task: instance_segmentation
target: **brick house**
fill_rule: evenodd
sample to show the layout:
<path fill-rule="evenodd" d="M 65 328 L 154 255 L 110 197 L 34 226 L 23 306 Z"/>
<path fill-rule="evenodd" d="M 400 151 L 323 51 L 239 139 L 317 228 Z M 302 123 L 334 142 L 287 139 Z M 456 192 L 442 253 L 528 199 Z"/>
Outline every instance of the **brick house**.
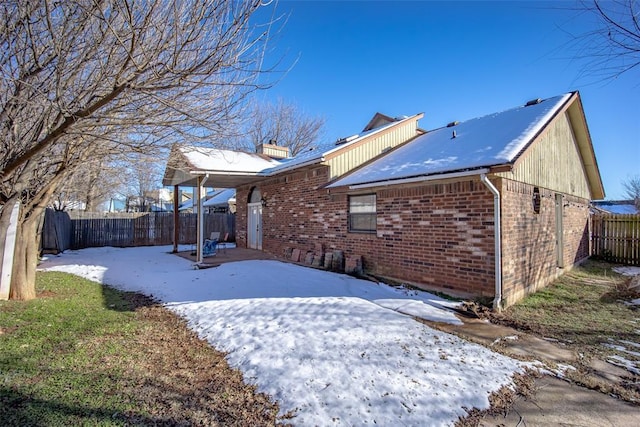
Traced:
<path fill-rule="evenodd" d="M 344 255 L 350 270 L 361 268 L 368 274 L 462 297 L 478 297 L 493 301 L 495 309 L 509 305 L 543 286 L 588 256 L 589 201 L 605 197 L 579 94 L 574 92 L 544 100 L 533 100 L 524 106 L 447 126 L 427 132 L 417 127 L 422 114 L 396 119 L 377 113 L 360 134 L 302 154 L 261 171 L 255 179 L 237 186 L 237 243 L 298 261 L 339 269 L 345 267 L 334 259 Z"/>

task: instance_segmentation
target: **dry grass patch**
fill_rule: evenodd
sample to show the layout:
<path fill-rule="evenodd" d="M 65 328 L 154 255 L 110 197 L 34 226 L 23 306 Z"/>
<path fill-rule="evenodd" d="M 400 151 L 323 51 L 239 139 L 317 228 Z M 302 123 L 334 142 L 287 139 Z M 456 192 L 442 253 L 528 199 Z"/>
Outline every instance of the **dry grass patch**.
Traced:
<path fill-rule="evenodd" d="M 492 393 L 489 397 L 491 407 L 485 410 L 473 409 L 469 412 L 467 416 L 459 418 L 455 424 L 456 427 L 477 427 L 483 419 L 488 416 L 493 416 L 506 415 L 513 406 L 517 399 L 524 399 L 531 398 L 535 393 L 535 379 L 542 376 L 539 371 L 533 370 L 527 370 L 526 374 L 515 374 L 513 377 L 514 386 L 510 387 L 504 386 L 496 392 Z"/>
<path fill-rule="evenodd" d="M 278 407 L 267 396 L 256 392 L 255 387 L 244 384 L 241 372 L 229 368 L 222 353 L 216 351 L 187 328 L 185 322 L 153 301 L 139 294 L 120 292 L 71 275 L 60 273 L 38 273 L 38 291 L 42 297 L 30 302 L 0 302 L 0 344 L 3 350 L 0 356 L 0 409 L 3 425 L 141 425 L 273 426 L 283 420 L 277 419 Z"/>
<path fill-rule="evenodd" d="M 612 271 L 613 265 L 604 262 L 589 260 L 585 264 L 566 273 L 549 286 L 529 296 L 522 301 L 510 307 L 502 313 L 493 315 L 491 320 L 496 323 L 507 325 L 545 337 L 556 339 L 574 348 L 600 352 L 607 350 L 601 345 L 611 339 L 638 340 L 640 312 L 623 302 L 640 296 L 627 288 L 630 278 L 618 274 Z"/>
<path fill-rule="evenodd" d="M 617 355 L 632 360 L 637 357 L 627 352 L 621 352 L 613 348 L 611 344 L 628 343 L 640 343 L 640 309 L 624 303 L 640 296 L 637 291 L 629 288 L 631 278 L 615 273 L 612 269 L 615 265 L 595 260 L 590 260 L 582 265 L 566 273 L 549 286 L 533 294 L 501 313 L 482 314 L 490 317 L 492 322 L 508 326 L 549 339 L 556 340 L 573 350 L 580 358 L 574 371 L 567 371 L 567 376 L 577 383 L 634 402 L 640 402 L 639 376 L 630 373 L 618 383 L 600 379 L 595 376 L 589 361 L 594 358 L 605 360 Z"/>

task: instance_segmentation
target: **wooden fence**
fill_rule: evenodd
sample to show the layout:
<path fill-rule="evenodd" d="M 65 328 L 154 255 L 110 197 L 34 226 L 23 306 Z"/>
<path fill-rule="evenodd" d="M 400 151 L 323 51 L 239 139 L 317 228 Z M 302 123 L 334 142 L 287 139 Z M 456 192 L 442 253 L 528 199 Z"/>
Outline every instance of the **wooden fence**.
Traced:
<path fill-rule="evenodd" d="M 614 214 L 597 214 L 592 217 L 592 236 L 591 255 L 600 257 L 611 262 L 640 266 L 640 215 Z"/>
<path fill-rule="evenodd" d="M 57 253 L 71 248 L 72 224 L 71 219 L 67 212 L 55 211 L 52 209 L 46 209 L 45 214 L 42 232 L 41 246 L 44 252 L 52 252 Z"/>
<path fill-rule="evenodd" d="M 169 245 L 173 243 L 174 229 L 173 213 L 142 213 L 110 215 L 77 212 L 70 215 L 65 212 L 47 212 L 43 229 L 42 247 L 44 251 L 57 252 L 67 249 L 79 249 L 91 247 L 109 246 L 122 247 L 162 245 Z M 223 237 L 228 232 L 230 241 L 235 240 L 235 215 L 231 214 L 212 213 L 204 215 L 204 235 L 208 236 L 212 231 L 219 231 Z M 179 244 L 194 244 L 196 240 L 196 234 L 197 214 L 179 213 Z"/>

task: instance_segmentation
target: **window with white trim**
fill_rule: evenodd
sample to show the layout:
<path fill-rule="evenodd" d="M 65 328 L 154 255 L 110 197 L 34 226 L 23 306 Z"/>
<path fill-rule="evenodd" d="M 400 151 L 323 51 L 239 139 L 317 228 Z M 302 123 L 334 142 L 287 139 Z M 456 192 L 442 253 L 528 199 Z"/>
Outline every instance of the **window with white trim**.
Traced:
<path fill-rule="evenodd" d="M 349 232 L 359 232 L 372 233 L 376 232 L 376 194 L 367 194 L 365 195 L 349 196 Z"/>

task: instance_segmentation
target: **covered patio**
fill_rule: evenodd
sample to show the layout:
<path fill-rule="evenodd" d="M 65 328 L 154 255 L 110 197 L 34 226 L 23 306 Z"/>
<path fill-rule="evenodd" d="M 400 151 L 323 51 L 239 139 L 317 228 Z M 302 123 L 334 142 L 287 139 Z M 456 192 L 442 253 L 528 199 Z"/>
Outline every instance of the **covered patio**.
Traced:
<path fill-rule="evenodd" d="M 197 264 L 199 268 L 206 268 L 217 267 L 223 264 L 232 262 L 252 260 L 275 260 L 278 258 L 268 253 L 256 249 L 238 248 L 236 246 L 227 248 L 223 247 L 219 248 L 216 255 L 211 257 L 204 257 L 202 261 L 198 263 L 197 254 L 192 250 L 187 250 L 173 251 L 176 255 Z"/>
<path fill-rule="evenodd" d="M 185 145 L 175 145 L 172 149 L 166 167 L 162 182 L 164 186 L 174 186 L 173 201 L 174 222 L 173 253 L 178 253 L 179 222 L 178 217 L 178 187 L 194 187 L 194 209 L 197 213 L 197 230 L 196 249 L 193 258 L 196 266 L 207 267 L 221 262 L 212 259 L 205 262 L 203 250 L 203 243 L 205 238 L 203 229 L 203 204 L 206 187 L 219 188 L 235 188 L 241 185 L 249 184 L 260 177 L 262 171 L 276 166 L 281 163 L 265 155 L 229 150 L 225 150 Z M 247 253 L 242 253 L 235 247 L 231 253 L 235 256 L 252 256 Z M 216 257 L 222 259 L 219 251 Z M 192 258 L 190 250 L 187 257 Z"/>

